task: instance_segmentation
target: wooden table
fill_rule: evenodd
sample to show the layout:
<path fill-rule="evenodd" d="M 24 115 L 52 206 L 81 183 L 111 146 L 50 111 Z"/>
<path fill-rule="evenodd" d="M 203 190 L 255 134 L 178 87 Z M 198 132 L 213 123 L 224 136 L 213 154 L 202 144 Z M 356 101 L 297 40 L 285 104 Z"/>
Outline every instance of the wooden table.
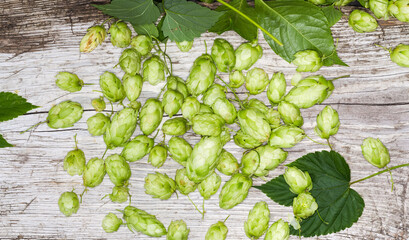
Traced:
<path fill-rule="evenodd" d="M 124 226 L 117 233 L 107 234 L 101 229 L 101 222 L 106 213 L 125 208 L 126 204 L 116 204 L 101 198 L 111 191 L 112 185 L 107 176 L 102 184 L 86 193 L 78 213 L 68 218 L 59 213 L 57 201 L 62 192 L 74 189 L 78 193 L 83 191 L 81 176 L 70 177 L 63 169 L 63 158 L 74 146 L 73 136 L 77 133 L 78 145 L 86 154 L 86 158 L 101 157 L 105 148 L 102 137 L 93 137 L 87 132 L 86 119 L 95 113 L 89 100 L 99 96 L 98 78 L 106 69 L 122 76 L 120 69 L 114 69 L 122 50 L 114 48 L 107 39 L 103 45 L 90 54 L 79 54 L 79 43 L 87 28 L 103 21 L 105 17 L 89 5 L 89 0 L 61 0 L 53 1 L 31 0 L 7 0 L 0 3 L 0 90 L 16 92 L 41 107 L 12 121 L 0 123 L 0 131 L 15 147 L 0 150 L 0 239 L 151 239 L 141 234 L 133 234 Z M 334 82 L 335 90 L 331 97 L 322 104 L 302 111 L 305 121 L 303 128 L 314 140 L 321 141 L 314 133 L 315 117 L 325 105 L 330 105 L 339 112 L 341 124 L 339 132 L 331 140 L 335 150 L 342 154 L 350 165 L 352 179 L 358 179 L 374 173 L 377 169 L 365 161 L 361 153 L 360 145 L 365 137 L 380 138 L 390 151 L 392 166 L 409 162 L 409 70 L 391 62 L 387 52 L 373 44 L 393 47 L 400 43 L 408 43 L 409 25 L 393 20 L 379 21 L 380 26 L 374 33 L 358 34 L 348 27 L 347 16 L 332 28 L 335 39 L 339 39 L 338 46 L 339 55 L 350 67 L 335 66 L 322 68 L 318 73 L 330 79 L 350 73 L 350 78 L 339 79 Z M 225 224 L 229 227 L 228 239 L 247 239 L 244 233 L 243 224 L 251 208 L 257 201 L 267 201 L 271 211 L 271 223 L 280 218 L 286 219 L 292 209 L 276 204 L 257 189 L 252 188 L 246 200 L 229 211 L 218 208 L 218 193 L 205 203 L 206 212 L 204 220 L 185 196 L 174 194 L 168 201 L 162 201 L 145 194 L 143 186 L 145 176 L 155 171 L 146 158 L 131 164 L 132 172 L 131 182 L 132 205 L 156 215 L 167 227 L 172 220 L 184 219 L 190 228 L 190 239 L 202 239 L 210 225 L 231 215 Z M 391 192 L 389 175 L 385 174 L 353 186 L 362 196 L 366 204 L 364 211 L 358 222 L 350 228 L 335 234 L 320 237 L 315 239 L 409 239 L 409 207 L 408 190 L 409 168 L 394 171 L 395 190 Z M 55 104 L 68 99 L 80 102 L 85 110 L 83 118 L 71 128 L 54 130 L 43 124 L 31 132 L 20 134 L 19 132 L 40 121 L 44 121 L 50 108 Z M 208 52 L 216 35 L 208 32 L 195 41 L 193 49 L 188 53 L 181 53 L 173 42 L 168 44 L 168 54 L 172 57 L 175 74 L 186 79 L 194 59 L 205 51 L 204 40 L 208 45 Z M 264 56 L 255 65 L 264 69 L 270 74 L 280 70 L 286 74 L 289 90 L 291 76 L 296 73 L 295 68 L 273 53 L 264 40 L 259 41 L 264 50 Z M 87 83 L 93 83 L 97 85 L 85 86 L 81 92 L 69 94 L 56 87 L 54 76 L 60 71 L 74 72 Z M 290 150 L 286 164 L 308 153 L 329 148 L 306 139 Z M 157 170 L 172 177 L 180 166 L 169 158 L 163 167 Z M 160 86 L 152 87 L 145 83 L 140 101 L 158 94 Z M 237 47 L 244 40 L 231 32 L 221 35 Z M 243 151 L 231 142 L 224 147 L 239 159 Z M 285 166 L 281 166 L 269 173 L 268 180 L 283 173 Z M 193 201 L 201 206 L 203 200 L 197 191 L 189 195 Z M 193 144 L 200 139 L 190 131 L 185 137 Z M 260 99 L 268 103 L 265 94 L 259 94 Z M 254 185 L 263 184 L 264 180 L 256 179 Z M 240 91 L 240 98 L 245 98 L 244 87 Z M 343 11 L 347 14 L 353 9 L 347 6 Z M 120 148 L 108 153 L 120 153 Z M 229 179 L 222 175 L 223 182 Z M 135 135 L 141 133 L 138 127 Z"/>

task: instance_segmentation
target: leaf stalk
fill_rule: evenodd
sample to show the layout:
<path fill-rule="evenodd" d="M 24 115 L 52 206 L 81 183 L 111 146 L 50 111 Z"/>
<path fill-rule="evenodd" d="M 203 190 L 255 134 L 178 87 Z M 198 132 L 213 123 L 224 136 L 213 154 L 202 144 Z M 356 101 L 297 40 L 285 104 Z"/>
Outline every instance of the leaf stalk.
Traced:
<path fill-rule="evenodd" d="M 384 170 L 377 172 L 366 177 L 352 182 L 351 181 L 349 185 L 351 186 L 353 184 L 366 180 L 381 174 L 386 172 L 390 172 L 392 170 L 400 168 L 409 166 L 409 163 L 405 164 L 403 164 L 388 168 Z"/>

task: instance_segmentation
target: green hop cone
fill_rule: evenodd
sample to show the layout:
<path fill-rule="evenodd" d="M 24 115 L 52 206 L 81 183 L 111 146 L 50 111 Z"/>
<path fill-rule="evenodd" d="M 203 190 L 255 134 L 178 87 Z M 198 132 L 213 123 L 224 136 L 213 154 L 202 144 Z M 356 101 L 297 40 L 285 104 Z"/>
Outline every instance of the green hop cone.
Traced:
<path fill-rule="evenodd" d="M 205 104 L 201 103 L 200 106 L 199 114 L 200 113 L 214 113 L 210 106 L 209 106 Z"/>
<path fill-rule="evenodd" d="M 303 192 L 310 191 L 311 191 L 312 187 L 313 187 L 311 178 L 308 172 L 304 172 L 300 170 L 296 167 L 287 167 L 283 176 L 285 180 L 289 187 L 290 191 L 294 193 L 295 194 L 299 194 Z"/>
<path fill-rule="evenodd" d="M 391 0 L 393 1 L 389 1 L 388 10 L 391 15 L 396 18 L 400 21 L 405 22 L 409 22 L 409 0 Z"/>
<path fill-rule="evenodd" d="M 146 60 L 143 64 L 143 68 L 142 72 L 143 78 L 144 81 L 148 81 L 150 84 L 154 86 L 161 82 L 165 81 L 165 64 L 158 56 L 154 55 L 152 57 Z"/>
<path fill-rule="evenodd" d="M 228 232 L 228 229 L 224 223 L 220 221 L 216 223 L 211 225 L 208 230 L 205 236 L 205 240 L 225 240 Z"/>
<path fill-rule="evenodd" d="M 323 65 L 322 59 L 318 52 L 313 50 L 303 50 L 305 51 L 300 51 L 294 54 L 294 59 L 292 63 L 297 66 L 297 71 L 300 72 L 315 72 L 319 70 Z"/>
<path fill-rule="evenodd" d="M 330 106 L 326 106 L 317 116 L 317 125 L 314 129 L 317 135 L 324 139 L 329 139 L 330 135 L 335 135 L 338 131 L 340 125 L 338 112 L 335 110 Z"/>
<path fill-rule="evenodd" d="M 91 104 L 97 112 L 101 112 L 101 111 L 105 110 L 106 106 L 106 104 L 103 97 L 102 96 L 99 98 L 92 99 Z"/>
<path fill-rule="evenodd" d="M 162 120 L 163 116 L 163 112 L 162 103 L 158 100 L 153 98 L 149 98 L 145 103 L 140 112 L 140 127 L 143 134 L 148 135 L 155 131 L 160 124 Z"/>
<path fill-rule="evenodd" d="M 284 122 L 285 124 L 289 125 L 293 125 L 299 127 L 303 126 L 304 121 L 299 108 L 293 104 L 285 101 L 281 101 L 278 105 L 278 111 L 280 114 L 281 118 Z"/>
<path fill-rule="evenodd" d="M 267 96 L 271 104 L 278 104 L 283 98 L 286 92 L 286 81 L 283 73 L 279 72 L 278 73 L 274 73 L 270 81 L 269 85 L 267 89 Z"/>
<path fill-rule="evenodd" d="M 83 173 L 83 186 L 92 188 L 97 186 L 100 185 L 103 180 L 106 173 L 105 163 L 103 159 L 97 158 L 93 158 L 89 160 Z"/>
<path fill-rule="evenodd" d="M 206 200 L 210 199 L 211 196 L 215 194 L 218 190 L 221 184 L 221 177 L 215 172 L 214 172 L 206 178 L 198 185 L 198 189 L 201 195 Z"/>
<path fill-rule="evenodd" d="M 246 82 L 245 86 L 247 90 L 248 90 L 250 94 L 255 95 L 259 94 L 264 91 L 267 86 L 269 83 L 269 79 L 267 74 L 263 69 L 259 68 L 253 68 L 247 72 L 246 78 L 245 82 Z"/>
<path fill-rule="evenodd" d="M 119 64 L 121 68 L 125 73 L 130 75 L 133 76 L 138 73 L 139 73 L 141 66 L 141 57 L 139 53 L 139 52 L 132 48 L 128 48 L 123 51 L 121 55 L 119 60 Z"/>
<path fill-rule="evenodd" d="M 80 43 L 80 52 L 84 52 L 87 53 L 92 51 L 105 40 L 107 34 L 106 29 L 101 25 L 97 25 L 99 26 L 94 26 L 88 29 L 87 32 L 82 39 Z"/>
<path fill-rule="evenodd" d="M 123 157 L 117 154 L 114 154 L 109 156 L 105 159 L 106 171 L 112 183 L 116 186 L 122 186 L 127 185 L 128 180 L 131 176 L 131 171 L 129 165 Z"/>
<path fill-rule="evenodd" d="M 235 65 L 236 58 L 235 55 L 233 46 L 226 40 L 225 39 L 217 38 L 216 40 L 215 38 L 213 45 L 211 49 L 211 55 L 216 65 L 218 70 L 221 72 L 227 72 L 232 69 Z"/>
<path fill-rule="evenodd" d="M 186 168 L 182 168 L 184 169 L 177 169 L 176 172 L 175 179 L 176 185 L 176 189 L 181 193 L 185 195 L 187 195 L 190 193 L 195 191 L 197 187 L 197 184 L 189 179 L 187 175 L 187 171 Z"/>
<path fill-rule="evenodd" d="M 194 146 L 193 150 L 186 163 L 186 166 L 189 179 L 197 183 L 201 182 L 207 177 L 212 174 L 218 163 L 220 153 L 222 152 L 223 145 L 222 145 L 220 137 L 202 137 L 202 139 Z"/>
<path fill-rule="evenodd" d="M 105 73 L 100 76 L 100 80 L 99 83 L 103 94 L 109 101 L 114 102 L 122 101 L 126 96 L 123 86 L 120 79 L 114 74 L 110 72 L 106 71 Z"/>
<path fill-rule="evenodd" d="M 243 71 L 231 71 L 229 75 L 229 86 L 233 88 L 237 88 L 241 87 L 244 83 L 246 78 L 242 72 Z"/>
<path fill-rule="evenodd" d="M 60 103 L 54 106 L 49 110 L 47 119 L 47 123 L 50 128 L 58 129 L 59 128 L 66 128 L 71 127 L 77 122 L 81 119 L 83 113 L 83 109 L 80 103 L 74 102 L 68 100 Z"/>
<path fill-rule="evenodd" d="M 79 79 L 77 75 L 72 73 L 66 72 L 59 72 L 56 76 L 56 85 L 61 89 L 70 92 L 76 92 L 81 90 L 84 84 L 84 82 L 80 79 Z"/>
<path fill-rule="evenodd" d="M 280 126 L 272 131 L 271 134 L 268 144 L 273 147 L 284 148 L 289 148 L 293 147 L 299 142 L 306 136 L 304 130 L 300 128 L 293 126 Z"/>
<path fill-rule="evenodd" d="M 295 87 L 291 89 L 284 99 L 286 101 L 293 104 L 299 108 L 308 108 L 321 103 L 331 95 L 334 89 L 334 86 L 331 80 L 326 80 L 323 76 L 319 75 L 314 76 L 310 76 L 306 78 L 299 81 Z"/>
<path fill-rule="evenodd" d="M 289 239 L 290 231 L 289 224 L 281 219 L 279 219 L 279 220 L 273 223 L 267 231 L 266 235 L 264 240 L 287 240 Z"/>
<path fill-rule="evenodd" d="M 168 89 L 164 94 L 162 102 L 162 105 L 165 113 L 169 115 L 169 117 L 172 117 L 180 110 L 184 100 L 183 94 L 182 94 L 179 92 L 174 90 Z"/>
<path fill-rule="evenodd" d="M 109 32 L 111 36 L 111 42 L 113 46 L 120 48 L 126 48 L 124 47 L 130 46 L 129 45 L 131 41 L 132 33 L 131 31 L 125 22 L 119 21 L 117 22 L 112 24 L 109 29 Z"/>
<path fill-rule="evenodd" d="M 94 136 L 98 136 L 103 135 L 106 131 L 107 128 L 110 124 L 110 118 L 107 116 L 101 113 L 98 113 L 94 115 L 87 119 L 87 124 L 89 133 Z"/>
<path fill-rule="evenodd" d="M 168 145 L 168 150 L 170 154 L 171 157 L 177 162 L 183 166 L 187 166 L 186 165 L 187 160 L 191 154 L 193 149 L 189 143 L 184 139 L 179 137 L 173 137 L 169 140 Z"/>
<path fill-rule="evenodd" d="M 65 192 L 63 193 L 62 193 L 58 201 L 58 204 L 60 212 L 64 214 L 64 215 L 68 217 L 72 215 L 73 214 L 77 213 L 78 209 L 79 209 L 80 205 L 79 199 L 76 193 L 72 192 Z"/>
<path fill-rule="evenodd" d="M 185 98 L 181 108 L 182 114 L 185 119 L 191 120 L 200 110 L 200 102 L 194 97 L 188 97 L 186 98 Z"/>
<path fill-rule="evenodd" d="M 245 175 L 248 176 L 252 176 L 256 171 L 259 166 L 260 162 L 260 156 L 258 152 L 254 150 L 251 150 L 243 155 L 241 159 L 240 168 L 241 172 Z"/>
<path fill-rule="evenodd" d="M 126 97 L 127 97 L 130 102 L 136 101 L 139 97 L 141 93 L 143 85 L 143 81 L 141 76 L 138 74 L 131 75 L 127 74 L 125 74 L 122 79 L 123 81 L 123 85 Z"/>
<path fill-rule="evenodd" d="M 192 67 L 187 80 L 186 85 L 190 94 L 194 96 L 199 95 L 203 93 L 214 83 L 215 75 L 217 71 L 216 67 L 214 62 L 209 54 L 203 54 L 195 60 Z"/>
<path fill-rule="evenodd" d="M 123 212 L 124 213 L 123 217 L 130 231 L 134 232 L 135 231 L 140 232 L 146 235 L 153 237 L 159 237 L 167 234 L 167 232 L 164 226 L 155 216 L 137 208 L 130 206 L 126 206 Z"/>
<path fill-rule="evenodd" d="M 166 146 L 160 145 L 155 145 L 151 150 L 149 154 L 148 162 L 154 167 L 159 168 L 163 165 L 167 158 L 167 150 Z"/>
<path fill-rule="evenodd" d="M 352 27 L 354 31 L 359 32 L 357 33 L 371 32 L 375 31 L 378 26 L 378 24 L 375 18 L 368 13 L 361 10 L 355 10 L 350 13 L 348 22 L 350 26 L 351 27 Z"/>
<path fill-rule="evenodd" d="M 185 52 L 187 52 L 192 48 L 194 41 L 183 41 L 179 42 L 176 42 L 176 44 L 180 51 Z"/>
<path fill-rule="evenodd" d="M 257 148 L 256 150 L 259 154 L 260 159 L 260 163 L 257 169 L 254 173 L 254 175 L 258 177 L 262 177 L 267 176 L 269 172 L 277 167 L 283 162 L 286 160 L 288 153 L 281 149 L 268 146 L 269 145 L 265 145 Z"/>
<path fill-rule="evenodd" d="M 369 0 L 369 7 L 370 9 L 378 19 L 382 18 L 385 20 L 387 20 L 389 15 L 388 10 L 388 5 L 389 1 L 387 0 Z"/>
<path fill-rule="evenodd" d="M 135 49 L 137 51 L 143 56 L 144 56 L 148 55 L 151 51 L 153 47 L 153 45 L 152 41 L 150 37 L 145 35 L 140 35 L 133 37 L 130 44 L 131 44 L 131 47 Z"/>
<path fill-rule="evenodd" d="M 216 168 L 217 168 L 217 170 L 223 174 L 231 176 L 239 171 L 239 167 L 238 160 L 229 152 L 223 149 L 223 150 L 219 157 L 219 163 Z"/>
<path fill-rule="evenodd" d="M 129 196 L 129 188 L 124 186 L 115 186 L 114 188 L 113 186 L 112 192 L 113 193 L 109 194 L 109 197 L 112 202 L 122 203 L 127 201 Z"/>
<path fill-rule="evenodd" d="M 210 107 L 212 106 L 217 99 L 222 98 L 226 98 L 226 88 L 222 86 L 219 84 L 213 84 L 203 95 L 202 102 L 203 100 L 203 103 Z"/>
<path fill-rule="evenodd" d="M 254 108 L 261 112 L 261 113 L 266 114 L 268 112 L 269 108 L 261 101 L 257 99 L 251 99 L 243 105 L 245 106 L 243 107 L 248 108 Z"/>
<path fill-rule="evenodd" d="M 63 165 L 68 174 L 72 176 L 77 175 L 82 175 L 85 168 L 86 162 L 85 155 L 83 151 L 79 149 L 75 148 L 77 149 L 68 152 L 64 159 L 64 161 Z"/>
<path fill-rule="evenodd" d="M 232 176 L 231 179 L 226 182 L 222 188 L 219 197 L 219 206 L 223 209 L 230 209 L 242 202 L 247 196 L 249 190 L 252 185 L 252 179 L 249 177 L 241 173 L 237 173 Z"/>
<path fill-rule="evenodd" d="M 239 130 L 233 138 L 236 145 L 243 148 L 247 149 L 251 149 L 260 146 L 262 143 L 256 139 L 245 133 L 241 130 Z"/>
<path fill-rule="evenodd" d="M 131 101 L 128 105 L 128 106 L 138 112 L 141 107 L 141 103 L 138 101 Z"/>
<path fill-rule="evenodd" d="M 145 193 L 150 195 L 154 198 L 158 198 L 164 200 L 169 199 L 176 189 L 176 184 L 174 180 L 170 178 L 165 174 L 162 174 L 158 172 L 155 172 L 155 174 L 148 174 L 145 178 L 145 182 L 144 186 L 145 190 Z"/>
<path fill-rule="evenodd" d="M 318 208 L 318 204 L 316 202 L 313 196 L 309 193 L 302 192 L 298 196 L 294 198 L 293 203 L 293 212 L 296 218 L 299 218 L 304 219 L 309 217 L 313 215 Z"/>
<path fill-rule="evenodd" d="M 236 70 L 240 71 L 249 69 L 251 66 L 255 64 L 257 60 L 261 58 L 263 54 L 263 50 L 262 49 L 258 44 L 257 40 L 254 41 L 250 43 L 244 43 L 239 46 L 235 51 L 236 61 L 234 68 Z"/>
<path fill-rule="evenodd" d="M 220 116 L 224 119 L 225 123 L 230 124 L 234 123 L 235 118 L 236 120 L 237 115 L 237 111 L 234 105 L 225 98 L 219 98 L 213 103 L 212 108 L 214 112 L 214 113 Z"/>
<path fill-rule="evenodd" d="M 280 113 L 272 108 L 270 108 L 265 115 L 266 117 L 266 119 L 270 125 L 271 128 L 273 129 L 278 128 L 281 124 L 281 118 Z"/>
<path fill-rule="evenodd" d="M 369 137 L 369 138 L 364 139 L 364 140 L 361 146 L 363 156 L 367 161 L 376 167 L 381 168 L 385 167 L 390 161 L 390 157 L 389 152 L 388 150 L 380 140 Z"/>
<path fill-rule="evenodd" d="M 162 126 L 162 132 L 167 135 L 178 136 L 184 135 L 189 129 L 191 127 L 188 125 L 188 121 L 184 118 L 182 117 L 179 117 L 175 118 L 166 120 Z"/>
<path fill-rule="evenodd" d="M 103 228 L 105 232 L 109 233 L 116 232 L 123 223 L 122 219 L 118 218 L 114 213 L 108 213 L 104 218 L 102 222 L 102 228 Z"/>
<path fill-rule="evenodd" d="M 400 44 L 395 48 L 393 49 L 390 55 L 391 60 L 400 66 L 405 67 L 409 67 L 409 45 Z"/>
<path fill-rule="evenodd" d="M 134 132 L 136 128 L 138 117 L 138 113 L 135 109 L 129 108 L 124 108 L 124 109 L 116 113 L 112 118 L 111 124 L 107 128 L 104 137 L 104 141 L 108 148 L 112 149 L 116 147 L 121 146 L 131 137 Z"/>
<path fill-rule="evenodd" d="M 195 115 L 192 119 L 192 124 L 193 124 L 192 128 L 195 133 L 204 136 L 219 136 L 221 133 L 225 123 L 224 119 L 220 116 L 216 114 L 208 113 L 202 113 Z"/>
<path fill-rule="evenodd" d="M 238 113 L 238 118 L 242 131 L 246 134 L 257 140 L 261 143 L 262 143 L 268 140 L 270 136 L 271 130 L 269 123 L 265 120 L 265 115 L 256 109 L 254 108 L 250 108 L 248 109 L 240 110 Z"/>
<path fill-rule="evenodd" d="M 122 151 L 121 156 L 125 158 L 126 161 L 132 162 L 140 160 L 150 152 L 154 144 L 154 140 L 144 135 L 138 135 L 131 141 L 126 144 Z"/>
<path fill-rule="evenodd" d="M 175 76 L 169 76 L 167 79 L 167 87 L 168 91 L 169 89 L 177 91 L 182 94 L 184 99 L 189 95 L 187 87 L 184 80 L 182 78 Z"/>
<path fill-rule="evenodd" d="M 166 237 L 167 240 L 188 240 L 188 237 L 190 230 L 187 226 L 185 222 L 182 220 L 177 220 L 175 221 L 171 221 L 170 226 L 169 224 L 168 231 Z"/>
<path fill-rule="evenodd" d="M 247 236 L 252 239 L 257 239 L 261 237 L 268 228 L 269 224 L 270 216 L 270 211 L 266 202 L 262 201 L 256 203 L 251 211 L 249 212 L 247 220 L 244 224 L 244 229 Z"/>

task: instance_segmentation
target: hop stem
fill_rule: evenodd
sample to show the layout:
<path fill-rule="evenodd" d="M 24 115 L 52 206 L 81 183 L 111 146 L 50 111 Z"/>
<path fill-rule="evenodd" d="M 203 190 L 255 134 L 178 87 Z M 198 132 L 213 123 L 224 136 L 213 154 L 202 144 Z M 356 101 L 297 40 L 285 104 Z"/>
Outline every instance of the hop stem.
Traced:
<path fill-rule="evenodd" d="M 32 126 L 25 130 L 20 132 L 20 134 L 22 134 L 32 129 L 37 127 L 42 124 L 47 122 L 48 121 L 44 121 L 40 122 Z"/>
<path fill-rule="evenodd" d="M 251 23 L 266 34 L 267 35 L 279 45 L 282 46 L 284 45 L 276 38 L 265 29 L 262 27 L 257 23 L 246 15 L 239 10 L 235 8 L 229 4 L 225 2 L 222 0 L 216 0 L 220 3 L 226 6 L 231 9 L 237 13 L 245 19 Z M 262 0 L 261 2 L 264 4 L 265 4 Z"/>
<path fill-rule="evenodd" d="M 409 166 L 409 163 L 405 164 L 403 164 L 392 167 L 386 169 L 373 174 L 361 179 L 351 182 L 350 182 L 349 186 L 350 185 L 366 180 L 381 174 L 389 171 L 390 173 L 391 171 L 392 170 L 400 168 Z"/>
<path fill-rule="evenodd" d="M 220 76 L 216 75 L 219 80 L 222 81 L 225 85 L 226 86 L 231 90 L 235 97 L 241 108 L 244 109 L 243 103 L 242 102 L 235 92 L 234 89 L 229 86 Z"/>
<path fill-rule="evenodd" d="M 189 196 L 188 194 L 187 196 L 188 198 L 198 212 L 202 215 L 202 219 L 204 219 L 204 212 L 205 214 L 204 207 L 204 202 L 203 205 L 203 211 L 200 211 L 196 204 L 193 202 Z"/>
<path fill-rule="evenodd" d="M 311 138 L 306 134 L 305 135 L 306 137 L 313 142 L 317 144 L 322 145 L 329 146 L 332 151 L 332 146 L 328 143 L 330 142 L 326 143 L 321 143 L 317 141 L 316 141 Z"/>

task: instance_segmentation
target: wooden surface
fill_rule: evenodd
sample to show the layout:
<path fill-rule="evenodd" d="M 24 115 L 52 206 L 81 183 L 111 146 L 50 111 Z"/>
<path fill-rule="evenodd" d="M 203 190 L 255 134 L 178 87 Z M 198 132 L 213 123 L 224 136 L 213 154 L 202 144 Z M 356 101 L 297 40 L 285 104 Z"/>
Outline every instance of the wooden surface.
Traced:
<path fill-rule="evenodd" d="M 119 58 L 122 49 L 112 47 L 108 39 L 91 54 L 80 54 L 78 45 L 87 28 L 103 20 L 104 16 L 90 6 L 87 0 L 52 1 L 32 0 L 7 0 L 0 3 L 0 24 L 2 31 L 0 38 L 0 90 L 17 92 L 31 102 L 42 107 L 12 121 L 0 123 L 0 131 L 15 148 L 0 149 L 0 239 L 151 239 L 141 234 L 133 234 L 124 226 L 117 233 L 107 234 L 101 229 L 101 222 L 106 213 L 125 208 L 126 204 L 114 204 L 107 199 L 99 200 L 106 194 L 110 193 L 112 185 L 107 176 L 101 185 L 85 194 L 82 204 L 77 214 L 67 218 L 59 212 L 57 201 L 61 193 L 74 189 L 78 193 L 83 191 L 81 176 L 70 177 L 63 169 L 63 157 L 74 147 L 73 136 L 78 135 L 79 146 L 85 153 L 87 159 L 102 156 L 105 148 L 102 137 L 92 137 L 86 129 L 86 119 L 94 114 L 90 99 L 99 96 L 98 85 L 85 86 L 79 93 L 68 94 L 56 87 L 54 76 L 60 71 L 69 71 L 75 73 L 87 83 L 98 84 L 99 77 L 106 69 L 122 76 L 120 69 L 113 69 Z M 347 20 L 344 16 L 333 28 L 334 37 L 339 39 L 338 49 L 340 57 L 351 67 L 324 67 L 317 73 L 332 78 L 347 74 L 352 76 L 334 82 L 335 90 L 331 97 L 322 104 L 302 111 L 305 120 L 304 129 L 314 140 L 321 141 L 313 132 L 316 114 L 328 103 L 339 112 L 341 124 L 340 132 L 331 139 L 335 150 L 341 153 L 350 165 L 352 179 L 360 179 L 378 170 L 365 161 L 361 154 L 360 145 L 365 137 L 380 138 L 390 151 L 392 166 L 408 162 L 409 144 L 409 70 L 391 62 L 387 52 L 373 44 L 393 47 L 400 43 L 408 43 L 409 26 L 392 20 L 380 22 L 381 26 L 374 33 L 358 34 L 348 27 Z M 254 187 L 244 202 L 228 211 L 219 209 L 217 194 L 205 202 L 206 214 L 203 221 L 185 195 L 174 195 L 167 201 L 156 200 L 144 193 L 143 184 L 146 175 L 155 171 L 146 158 L 131 164 L 132 172 L 131 182 L 132 205 L 154 214 L 168 227 L 171 220 L 184 219 L 191 230 L 189 239 L 202 239 L 210 225 L 231 215 L 226 224 L 229 228 L 228 239 L 247 239 L 244 233 L 243 224 L 250 210 L 257 201 L 268 201 L 271 213 L 270 224 L 280 218 L 286 219 L 292 208 L 279 206 Z M 394 170 L 395 191 L 390 190 L 389 176 L 385 174 L 353 186 L 364 199 L 366 206 L 358 222 L 350 228 L 335 234 L 313 239 L 409 239 L 409 208 L 408 189 L 409 169 Z M 83 117 L 73 128 L 57 130 L 41 125 L 33 131 L 22 134 L 18 133 L 37 122 L 46 120 L 47 111 L 55 104 L 68 99 L 80 102 L 85 110 Z M 216 35 L 205 34 L 195 41 L 193 49 L 188 53 L 181 53 L 173 43 L 168 44 L 168 53 L 172 59 L 175 74 L 186 79 L 194 59 L 204 52 L 204 39 L 210 48 Z M 265 56 L 255 65 L 264 68 L 270 75 L 277 71 L 283 71 L 287 77 L 288 89 L 290 89 L 290 78 L 295 72 L 295 68 L 275 55 L 265 42 L 261 41 Z M 328 148 L 305 139 L 295 147 L 289 150 L 288 163 L 307 153 Z M 173 177 L 179 165 L 170 158 L 159 171 Z M 145 83 L 140 100 L 157 95 L 161 86 L 153 87 Z M 244 41 L 234 33 L 229 32 L 222 35 L 236 47 Z M 243 152 L 230 141 L 225 148 L 239 158 Z M 189 195 L 196 204 L 201 205 L 202 199 L 197 191 Z M 269 174 L 268 180 L 284 172 L 283 165 Z M 200 139 L 190 132 L 185 136 L 192 145 Z M 256 179 L 254 185 L 261 185 L 264 180 Z M 265 94 L 260 93 L 259 97 L 267 103 Z M 107 153 L 118 153 L 120 148 Z M 345 8 L 344 13 L 350 12 L 351 8 Z M 141 133 L 138 127 L 135 135 Z M 222 175 L 225 182 L 229 178 Z"/>

